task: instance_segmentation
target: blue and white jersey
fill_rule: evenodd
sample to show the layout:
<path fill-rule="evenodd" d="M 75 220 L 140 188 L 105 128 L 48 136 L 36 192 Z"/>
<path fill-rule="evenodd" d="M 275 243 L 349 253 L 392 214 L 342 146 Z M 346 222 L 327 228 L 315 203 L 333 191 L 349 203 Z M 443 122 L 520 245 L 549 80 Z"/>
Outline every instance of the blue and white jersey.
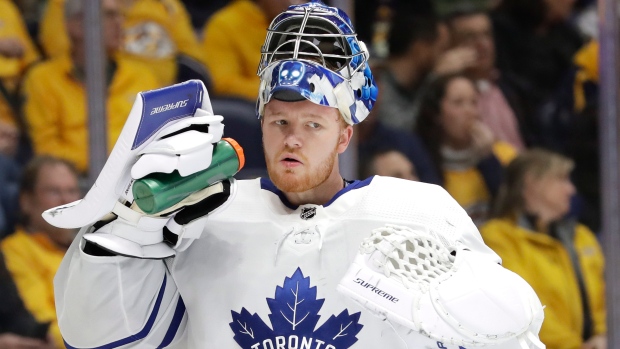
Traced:
<path fill-rule="evenodd" d="M 457 203 L 439 186 L 384 177 L 375 177 L 351 183 L 325 205 L 292 206 L 268 179 L 233 182 L 231 196 L 227 203 L 205 218 L 203 234 L 174 258 L 165 261 L 133 259 L 126 257 L 98 257 L 84 254 L 77 241 L 67 254 L 55 281 L 59 322 L 69 348 L 100 348 L 149 347 L 275 349 L 343 349 L 406 348 L 403 333 L 338 292 L 336 288 L 358 252 L 361 241 L 375 229 L 389 223 L 407 226 L 428 225 L 448 241 L 459 241 L 472 250 L 488 257 L 490 262 L 500 263 L 498 256 L 485 245 L 472 221 Z M 419 334 L 419 348 L 453 348 Z"/>

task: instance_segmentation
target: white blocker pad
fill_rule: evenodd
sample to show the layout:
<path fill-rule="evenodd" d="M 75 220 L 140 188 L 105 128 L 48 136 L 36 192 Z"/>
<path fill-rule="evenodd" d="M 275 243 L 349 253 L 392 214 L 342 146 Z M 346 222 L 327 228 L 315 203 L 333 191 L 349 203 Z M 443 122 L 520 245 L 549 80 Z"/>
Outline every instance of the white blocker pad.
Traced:
<path fill-rule="evenodd" d="M 133 201 L 131 190 L 133 179 L 130 174 L 132 168 L 141 153 L 149 144 L 165 135 L 169 135 L 196 123 L 205 123 L 205 117 L 212 116 L 213 112 L 207 90 L 202 82 L 198 80 L 191 80 L 184 83 L 178 84 L 160 89 L 139 93 L 117 141 L 111 153 L 95 183 L 83 199 L 69 204 L 53 208 L 44 212 L 43 216 L 46 221 L 55 226 L 63 228 L 77 228 L 91 224 L 99 220 L 111 211 L 118 200 Z M 193 143 L 205 143 L 203 139 Z M 204 112 L 197 113 L 201 108 Z M 193 166 L 190 170 L 197 169 Z"/>

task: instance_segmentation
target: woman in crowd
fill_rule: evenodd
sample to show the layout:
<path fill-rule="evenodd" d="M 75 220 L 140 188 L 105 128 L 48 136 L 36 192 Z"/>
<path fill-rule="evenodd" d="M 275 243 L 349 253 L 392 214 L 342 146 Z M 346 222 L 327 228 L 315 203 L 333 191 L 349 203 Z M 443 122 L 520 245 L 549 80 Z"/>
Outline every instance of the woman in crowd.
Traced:
<path fill-rule="evenodd" d="M 571 197 L 576 191 L 569 178 L 574 162 L 564 156 L 541 149 L 534 149 L 525 152 L 516 158 L 506 169 L 504 181 L 500 187 L 495 208 L 495 217 L 482 227 L 482 235 L 487 245 L 497 252 L 503 260 L 503 265 L 523 277 L 535 290 L 545 308 L 545 319 L 540 332 L 540 339 L 550 349 L 607 349 L 606 339 L 604 261 L 601 249 L 594 234 L 585 226 L 565 217 L 569 210 Z"/>
<path fill-rule="evenodd" d="M 454 74 L 437 78 L 430 87 L 422 104 L 416 130 L 429 150 L 435 167 L 442 178 L 442 185 L 466 210 L 478 226 L 487 219 L 491 201 L 501 182 L 502 165 L 508 163 L 516 154 L 516 150 L 506 142 L 496 142 L 492 133 L 480 120 L 478 104 L 479 94 L 472 80 L 461 74 Z"/>

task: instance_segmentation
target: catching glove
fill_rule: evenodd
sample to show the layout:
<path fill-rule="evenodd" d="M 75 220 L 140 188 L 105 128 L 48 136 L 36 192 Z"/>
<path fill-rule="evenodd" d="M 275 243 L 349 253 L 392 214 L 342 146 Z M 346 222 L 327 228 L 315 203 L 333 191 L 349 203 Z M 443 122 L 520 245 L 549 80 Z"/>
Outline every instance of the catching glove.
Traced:
<path fill-rule="evenodd" d="M 374 314 L 408 329 L 410 333 L 403 338 L 412 348 L 422 335 L 452 348 L 483 346 L 491 348 L 512 349 L 545 348 L 537 337 L 544 317 L 542 305 L 532 288 L 518 275 L 456 243 L 452 245 L 444 238 L 424 227 L 411 228 L 393 225 L 387 225 L 373 231 L 371 236 L 364 241 L 354 262 L 338 286 L 338 290 L 361 304 Z"/>

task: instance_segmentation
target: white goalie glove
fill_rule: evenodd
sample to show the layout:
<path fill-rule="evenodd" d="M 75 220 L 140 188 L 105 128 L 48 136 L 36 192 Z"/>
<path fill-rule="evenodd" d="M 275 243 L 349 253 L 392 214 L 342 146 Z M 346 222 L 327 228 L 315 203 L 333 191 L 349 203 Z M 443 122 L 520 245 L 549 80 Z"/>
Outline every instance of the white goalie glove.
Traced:
<path fill-rule="evenodd" d="M 396 328 L 407 329 L 398 331 L 410 348 L 418 347 L 429 338 L 437 342 L 434 347 L 455 349 L 477 347 L 504 349 L 546 348 L 537 338 L 544 316 L 542 305 L 530 285 L 518 275 L 458 244 L 451 244 L 425 227 L 411 228 L 393 225 L 387 225 L 373 231 L 371 236 L 362 243 L 357 257 L 338 287 L 339 291 L 358 302 L 377 316 L 394 323 Z"/>
<path fill-rule="evenodd" d="M 178 234 L 185 229 L 173 219 L 175 214 L 147 216 L 133 205 L 132 183 L 136 180 L 154 172 L 170 173 L 177 170 L 181 176 L 186 176 L 208 168 L 211 163 L 214 143 L 220 141 L 223 131 L 222 116 L 214 115 L 206 88 L 201 81 L 193 80 L 187 82 L 156 90 L 139 93 L 117 141 L 97 180 L 83 199 L 75 202 L 45 211 L 42 216 L 52 225 L 64 228 L 76 228 L 92 225 L 97 222 L 114 220 L 107 224 L 97 224 L 91 229 L 97 231 L 93 234 L 85 234 L 84 238 L 116 254 L 142 258 L 164 258 L 174 255 L 174 250 L 164 242 L 163 231 L 165 227 Z M 204 197 L 225 190 L 221 184 L 217 187 L 203 192 Z M 186 219 L 197 215 L 191 214 L 182 219 L 183 223 L 188 223 Z M 193 203 L 200 201 L 193 197 Z"/>

